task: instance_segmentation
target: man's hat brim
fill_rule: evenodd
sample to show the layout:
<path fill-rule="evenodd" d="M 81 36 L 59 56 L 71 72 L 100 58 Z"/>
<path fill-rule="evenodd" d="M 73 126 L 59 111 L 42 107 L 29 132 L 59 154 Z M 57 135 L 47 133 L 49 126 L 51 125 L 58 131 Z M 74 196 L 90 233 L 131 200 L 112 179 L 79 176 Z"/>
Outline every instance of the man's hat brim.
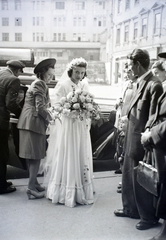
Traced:
<path fill-rule="evenodd" d="M 166 52 L 162 52 L 157 55 L 162 58 L 166 58 Z"/>
<path fill-rule="evenodd" d="M 34 69 L 34 73 L 36 74 L 41 71 L 41 69 L 50 65 L 50 66 L 54 66 L 56 62 L 56 59 L 52 58 L 48 58 L 50 59 L 45 59 L 38 63 Z"/>

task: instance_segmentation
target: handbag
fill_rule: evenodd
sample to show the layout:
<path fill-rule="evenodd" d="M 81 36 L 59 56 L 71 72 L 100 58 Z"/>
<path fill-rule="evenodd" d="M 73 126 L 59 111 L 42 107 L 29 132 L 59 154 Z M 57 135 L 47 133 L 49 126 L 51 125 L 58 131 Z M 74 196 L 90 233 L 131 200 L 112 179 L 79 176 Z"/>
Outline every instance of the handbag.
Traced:
<path fill-rule="evenodd" d="M 143 161 L 139 161 L 139 163 L 137 167 L 137 181 L 142 187 L 155 196 L 158 196 L 158 189 L 159 183 L 158 172 L 156 168 L 155 167 L 155 163 L 154 154 L 151 148 L 150 150 L 146 150 L 145 153 Z"/>

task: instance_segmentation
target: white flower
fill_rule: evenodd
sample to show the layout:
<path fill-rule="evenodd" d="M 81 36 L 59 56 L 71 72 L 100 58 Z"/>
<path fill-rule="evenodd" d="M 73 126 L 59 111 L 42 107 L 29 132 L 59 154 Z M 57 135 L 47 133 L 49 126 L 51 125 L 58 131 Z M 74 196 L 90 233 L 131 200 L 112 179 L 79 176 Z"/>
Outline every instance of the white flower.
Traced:
<path fill-rule="evenodd" d="M 66 102 L 66 99 L 67 101 L 66 97 L 62 97 L 60 101 L 62 105 L 63 104 Z"/>
<path fill-rule="evenodd" d="M 80 104 L 79 103 L 75 103 L 74 105 L 73 103 L 73 108 L 76 109 L 80 109 Z"/>
<path fill-rule="evenodd" d="M 71 92 L 69 93 L 68 94 L 66 98 L 68 99 L 66 100 L 71 100 L 73 95 L 73 93 Z"/>
<path fill-rule="evenodd" d="M 78 102 L 77 101 L 77 97 L 75 96 L 70 100 L 74 103 Z"/>
<path fill-rule="evenodd" d="M 66 102 L 64 105 L 64 106 L 66 109 L 70 109 L 71 105 L 70 103 Z"/>
<path fill-rule="evenodd" d="M 78 89 L 78 90 L 75 91 L 75 94 L 81 94 L 82 92 L 82 91 Z"/>
<path fill-rule="evenodd" d="M 63 114 L 68 116 L 70 114 L 70 110 L 68 109 L 63 109 L 62 114 L 63 112 Z"/>
<path fill-rule="evenodd" d="M 80 97 L 79 98 L 82 103 L 86 102 L 85 101 L 85 96 L 80 95 Z"/>
<path fill-rule="evenodd" d="M 91 103 L 92 99 L 88 96 L 87 98 L 86 96 L 86 102 Z"/>
<path fill-rule="evenodd" d="M 86 106 L 86 108 L 90 111 L 94 110 L 93 109 L 93 105 L 90 103 L 89 102 Z"/>

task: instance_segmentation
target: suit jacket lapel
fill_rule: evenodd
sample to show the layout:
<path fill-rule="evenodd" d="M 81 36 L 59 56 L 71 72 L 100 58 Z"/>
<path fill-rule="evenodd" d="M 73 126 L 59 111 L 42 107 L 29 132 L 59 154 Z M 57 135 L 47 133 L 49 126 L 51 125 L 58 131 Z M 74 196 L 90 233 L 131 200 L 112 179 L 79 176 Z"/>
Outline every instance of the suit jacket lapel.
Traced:
<path fill-rule="evenodd" d="M 129 108 L 128 115 L 129 113 L 130 112 L 132 108 L 138 100 L 140 97 L 142 93 L 144 88 L 148 82 L 151 77 L 153 76 L 152 72 L 150 72 L 144 79 L 139 82 L 139 86 L 135 93 L 134 97 L 133 97 Z"/>

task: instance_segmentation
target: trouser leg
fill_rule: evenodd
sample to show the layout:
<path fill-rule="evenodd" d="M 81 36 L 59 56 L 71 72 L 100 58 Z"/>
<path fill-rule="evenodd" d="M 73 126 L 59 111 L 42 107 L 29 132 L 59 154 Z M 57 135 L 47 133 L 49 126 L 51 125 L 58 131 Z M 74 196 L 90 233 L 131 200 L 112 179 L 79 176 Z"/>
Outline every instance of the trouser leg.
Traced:
<path fill-rule="evenodd" d="M 7 162 L 9 157 L 8 140 L 8 135 L 9 135 L 8 131 L 5 130 L 1 130 L 0 128 L 0 191 L 6 189 L 6 182 L 7 166 Z"/>
<path fill-rule="evenodd" d="M 134 189 L 136 201 L 140 217 L 142 221 L 149 222 L 153 222 L 158 220 L 159 219 L 155 216 L 156 210 L 154 206 L 154 196 L 143 188 L 137 181 L 137 173 L 135 172 L 133 180 L 134 185 Z"/>
<path fill-rule="evenodd" d="M 139 217 L 139 215 L 136 202 L 135 199 L 134 189 L 133 182 L 133 171 L 134 165 L 133 158 L 132 160 L 129 156 L 125 155 L 123 166 L 122 177 L 122 200 L 124 213 L 128 215 L 128 216 L 135 217 Z"/>

